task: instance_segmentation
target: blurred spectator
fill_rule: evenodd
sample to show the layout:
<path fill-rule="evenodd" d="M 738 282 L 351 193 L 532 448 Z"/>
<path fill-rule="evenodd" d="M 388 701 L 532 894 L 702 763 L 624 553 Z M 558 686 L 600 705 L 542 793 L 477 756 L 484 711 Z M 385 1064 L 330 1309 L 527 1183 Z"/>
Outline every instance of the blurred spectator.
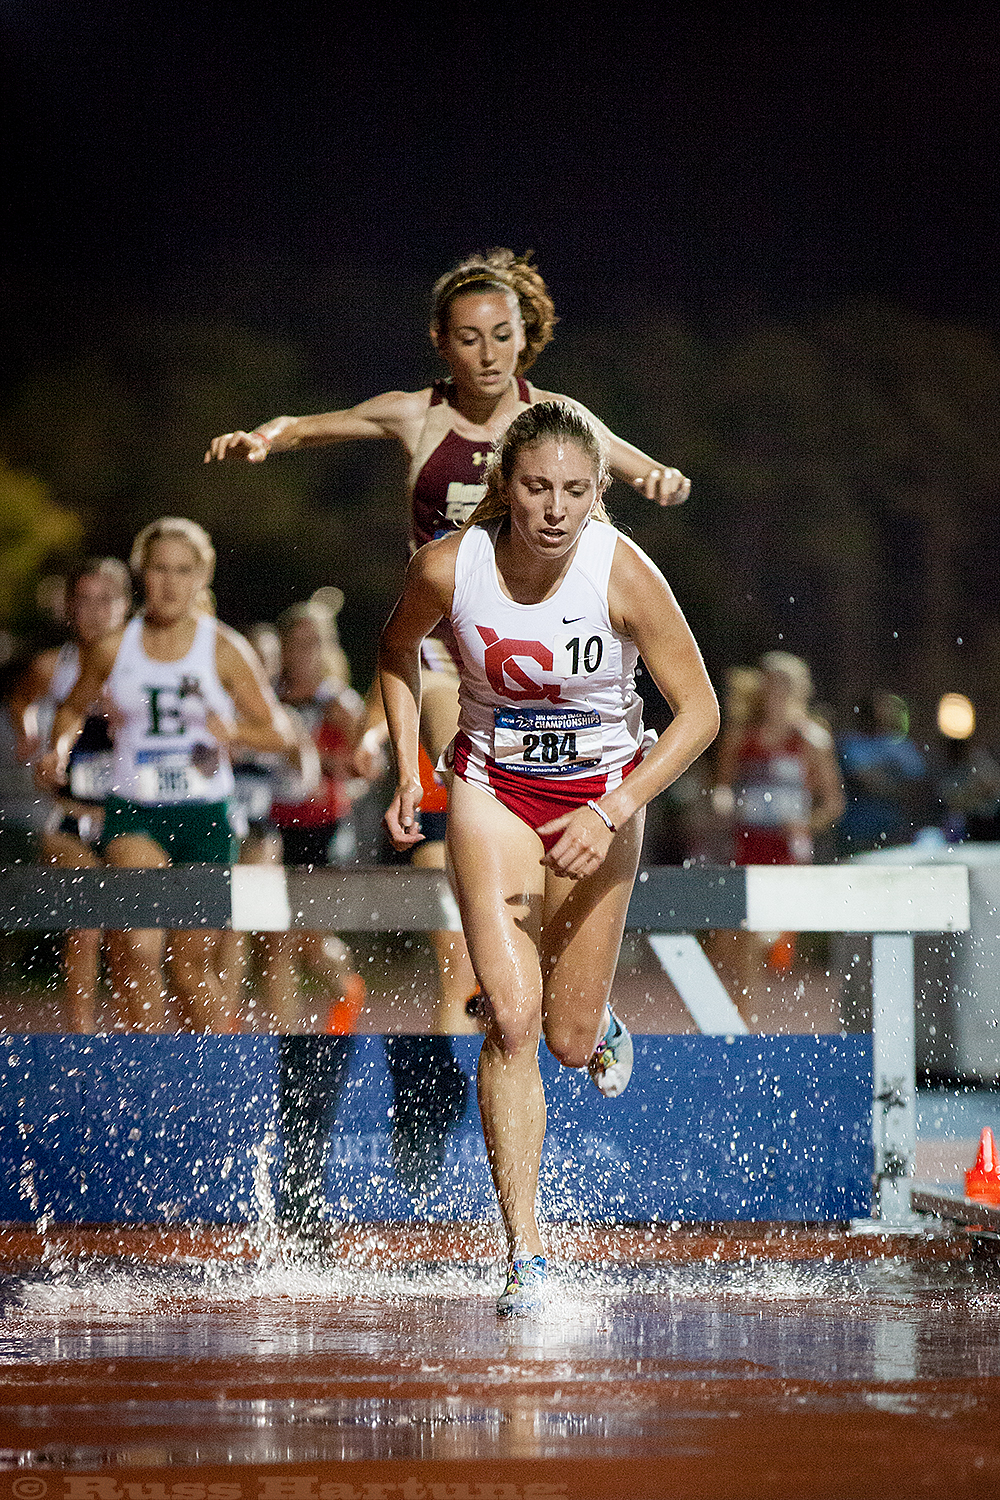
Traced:
<path fill-rule="evenodd" d="M 33 658 L 15 693 L 14 707 L 24 739 L 25 755 L 33 759 L 48 748 L 55 713 L 75 685 L 80 672 L 81 650 L 89 650 L 111 632 L 122 629 L 132 605 L 132 586 L 128 567 L 114 557 L 92 557 L 81 560 L 68 574 L 62 594 L 69 637 L 60 647 L 41 652 Z M 97 868 L 104 863 L 101 853 L 104 801 L 111 787 L 112 745 L 107 718 L 101 703 L 90 704 L 81 733 L 68 760 L 65 785 L 50 809 L 42 837 L 42 852 L 46 862 L 63 869 Z M 95 1032 L 102 937 L 97 930 L 70 930 L 61 945 L 71 1028 L 80 1033 Z"/>
<path fill-rule="evenodd" d="M 277 627 L 270 622 L 260 621 L 251 626 L 247 633 L 247 637 L 260 659 L 269 682 L 276 688 L 281 670 L 281 638 Z"/>
<path fill-rule="evenodd" d="M 31 770 L 24 758 L 24 736 L 15 720 L 20 718 L 18 708 L 12 709 L 11 695 L 27 663 L 16 651 L 15 641 L 4 631 L 0 631 L 0 866 L 37 862 L 40 856 L 40 839 L 51 803 L 35 786 Z M 1 932 L 0 937 L 0 978 L 19 986 L 23 982 L 22 969 L 38 934 Z"/>
<path fill-rule="evenodd" d="M 26 741 L 21 721 L 23 692 L 21 685 L 27 665 L 23 659 L 13 657 L 0 667 L 0 866 L 37 861 L 40 853 L 40 840 L 51 805 L 50 799 L 40 793 L 34 783 L 32 772 L 27 762 L 32 747 Z"/>
<path fill-rule="evenodd" d="M 832 734 L 810 711 L 813 689 L 808 664 L 790 653 L 775 650 L 764 655 L 753 673 L 741 669 L 731 677 L 725 708 L 727 717 L 719 743 L 713 801 L 716 813 L 731 832 L 731 858 L 736 865 L 801 864 L 813 862 L 813 835 L 834 825 L 845 807 Z M 738 932 L 712 945 L 719 959 L 734 965 L 739 983 L 746 989 L 760 972 L 766 951 L 773 968 L 790 968 L 794 953 L 794 935 Z"/>
<path fill-rule="evenodd" d="M 837 853 L 840 857 L 911 842 L 927 817 L 929 785 L 926 760 L 909 734 L 909 714 L 905 701 L 893 692 L 879 691 L 866 696 L 855 708 L 851 723 L 837 736 L 836 747 L 845 789 L 845 812 L 836 827 Z"/>
<path fill-rule="evenodd" d="M 275 784 L 270 814 L 281 836 L 284 865 L 328 867 L 350 860 L 354 847 L 350 818 L 352 797 L 365 788 L 352 776 L 351 763 L 364 713 L 363 701 L 349 684 L 349 666 L 337 632 L 335 612 L 323 601 L 312 599 L 287 608 L 276 623 L 282 648 L 278 694 L 313 738 L 320 760 L 319 784 L 308 786 L 292 775 Z M 348 949 L 335 934 L 304 932 L 270 934 L 264 980 L 266 1002 L 275 1031 L 284 1034 L 313 1030 L 313 1022 L 303 1012 L 299 987 L 300 975 L 308 975 L 321 986 L 322 1029 L 350 1033 L 364 1000 L 364 985 Z"/>
<path fill-rule="evenodd" d="M 755 676 L 735 678 L 729 701 L 730 718 L 720 740 L 713 800 L 718 813 L 731 821 L 734 861 L 738 864 L 791 864 L 812 862 L 814 833 L 832 826 L 843 811 L 844 800 L 831 732 L 810 713 L 813 683 L 806 663 L 789 653 L 774 651 L 762 657 Z"/>
<path fill-rule="evenodd" d="M 290 769 L 286 758 L 235 745 L 233 756 L 234 790 L 230 805 L 230 821 L 239 843 L 238 864 L 280 866 L 283 856 L 281 836 L 271 814 L 276 785 L 287 784 Z M 239 1027 L 243 1025 L 244 988 L 252 953 L 261 958 L 260 971 L 265 974 L 271 938 L 266 934 L 225 930 L 219 935 L 219 966 L 232 996 Z M 281 663 L 280 635 L 273 624 L 258 621 L 246 634 L 258 657 L 269 685 L 277 692 Z M 319 756 L 310 731 L 293 712 L 289 714 L 299 740 L 299 765 L 296 780 L 303 789 L 317 787 L 320 777 Z M 249 997 L 249 1009 L 254 1007 L 253 996 Z"/>
<path fill-rule="evenodd" d="M 961 694 L 945 694 L 938 706 L 939 737 L 932 756 L 932 772 L 937 822 L 948 842 L 1000 842 L 1000 765 L 992 752 L 977 736 L 975 710 L 970 701 Z"/>

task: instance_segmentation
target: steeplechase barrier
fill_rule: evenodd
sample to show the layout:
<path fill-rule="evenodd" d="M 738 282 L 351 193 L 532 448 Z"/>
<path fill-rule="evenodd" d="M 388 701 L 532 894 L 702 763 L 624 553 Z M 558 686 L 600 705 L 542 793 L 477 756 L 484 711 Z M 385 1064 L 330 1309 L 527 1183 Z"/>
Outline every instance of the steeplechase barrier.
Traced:
<path fill-rule="evenodd" d="M 634 1080 L 621 1099 L 605 1101 L 582 1074 L 562 1069 L 541 1049 L 550 1120 L 539 1202 L 547 1217 L 604 1221 L 740 1220 L 841 1221 L 875 1214 L 886 1227 L 908 1223 L 916 1148 L 913 934 L 962 932 L 969 927 L 969 879 L 964 865 L 883 868 L 844 866 L 640 870 L 628 914 L 627 927 L 643 933 L 700 1030 L 697 1036 L 637 1036 Z M 12 1221 L 268 1223 L 284 1146 L 280 1121 L 282 1039 L 267 1036 L 113 1035 L 68 1037 L 39 1034 L 0 1037 L 0 1219 Z M 68 871 L 17 865 L 0 871 L 1 927 L 10 932 L 151 927 L 256 931 L 417 932 L 459 927 L 455 901 L 442 874 L 397 867 L 310 871 L 254 866 Z M 383 1038 L 317 1039 L 316 1046 L 341 1047 L 337 1110 L 325 1166 L 325 1195 L 331 1217 L 370 1220 L 483 1218 L 494 1211 L 488 1170 L 471 1088 L 464 1115 L 449 1132 L 442 1171 L 432 1190 L 414 1195 L 397 1176 L 393 1156 L 394 1098 Z M 872 1033 L 752 1035 L 695 937 L 698 930 L 747 930 L 872 934 Z M 468 1078 L 474 1074 L 478 1037 L 457 1037 L 453 1055 Z"/>

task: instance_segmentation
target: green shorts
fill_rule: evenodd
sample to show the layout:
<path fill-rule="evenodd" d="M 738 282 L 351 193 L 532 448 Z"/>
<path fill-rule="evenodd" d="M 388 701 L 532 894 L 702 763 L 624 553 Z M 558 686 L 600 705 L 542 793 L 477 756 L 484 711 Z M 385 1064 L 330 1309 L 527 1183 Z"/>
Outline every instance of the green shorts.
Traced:
<path fill-rule="evenodd" d="M 238 856 L 238 844 L 230 824 L 228 802 L 161 804 L 139 804 L 110 795 L 106 801 L 102 841 L 102 850 L 115 838 L 127 834 L 146 835 L 160 846 L 173 864 L 233 864 Z"/>

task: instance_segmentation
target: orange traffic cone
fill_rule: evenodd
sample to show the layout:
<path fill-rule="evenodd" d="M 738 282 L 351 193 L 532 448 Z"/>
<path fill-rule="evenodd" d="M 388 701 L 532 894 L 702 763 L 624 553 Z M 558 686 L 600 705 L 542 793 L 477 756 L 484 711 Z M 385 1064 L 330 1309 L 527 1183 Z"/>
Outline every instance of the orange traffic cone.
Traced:
<path fill-rule="evenodd" d="M 344 1036 L 352 1034 L 359 1015 L 363 1007 L 366 996 L 366 988 L 362 977 L 356 972 L 346 977 L 344 995 L 332 1003 L 328 1012 L 325 1029 L 327 1034 Z"/>
<path fill-rule="evenodd" d="M 967 1196 L 983 1203 L 1000 1206 L 1000 1173 L 998 1169 L 996 1148 L 992 1131 L 989 1126 L 982 1129 L 976 1161 L 973 1167 L 965 1173 L 965 1188 Z"/>

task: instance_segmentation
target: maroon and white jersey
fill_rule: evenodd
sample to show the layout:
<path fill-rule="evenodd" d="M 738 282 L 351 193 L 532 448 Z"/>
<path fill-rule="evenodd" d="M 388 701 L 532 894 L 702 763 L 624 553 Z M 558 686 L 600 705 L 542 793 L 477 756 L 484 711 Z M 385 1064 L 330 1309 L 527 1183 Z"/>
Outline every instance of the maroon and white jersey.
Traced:
<path fill-rule="evenodd" d="M 619 784 L 626 768 L 656 740 L 642 725 L 642 698 L 635 692 L 636 645 L 612 627 L 606 594 L 616 545 L 635 546 L 609 524 L 591 520 L 582 530 L 572 562 L 556 594 L 538 604 L 521 604 L 507 597 L 500 585 L 495 564 L 495 546 L 500 520 L 466 530 L 457 553 L 455 591 L 450 619 L 462 660 L 458 741 L 469 760 L 464 779 L 475 780 L 494 764 L 524 776 L 589 777 L 607 775 L 607 790 Z"/>
<path fill-rule="evenodd" d="M 487 464 L 492 447 L 488 440 L 470 440 L 457 433 L 451 425 L 450 381 L 440 380 L 434 383 L 427 415 L 414 457 L 410 475 L 411 505 L 411 545 L 414 550 L 428 541 L 450 533 L 463 525 L 485 494 Z M 531 403 L 528 382 L 517 376 L 518 398 L 526 406 Z"/>

